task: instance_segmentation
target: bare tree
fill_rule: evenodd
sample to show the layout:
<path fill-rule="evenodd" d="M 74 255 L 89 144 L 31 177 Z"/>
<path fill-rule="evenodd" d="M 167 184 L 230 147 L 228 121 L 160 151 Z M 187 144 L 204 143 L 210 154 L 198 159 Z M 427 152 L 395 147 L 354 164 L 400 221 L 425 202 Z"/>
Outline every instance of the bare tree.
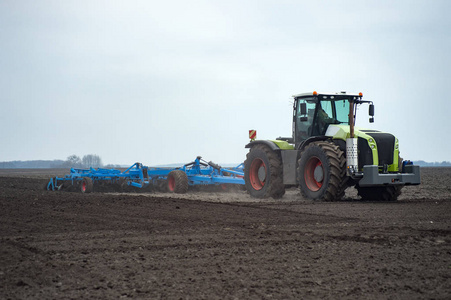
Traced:
<path fill-rule="evenodd" d="M 102 161 L 100 157 L 100 156 L 93 154 L 87 154 L 89 155 L 84 155 L 82 159 L 82 163 L 84 167 L 91 167 L 95 168 L 102 167 Z"/>
<path fill-rule="evenodd" d="M 65 164 L 69 167 L 80 167 L 82 163 L 80 157 L 74 154 L 69 156 L 68 156 L 66 161 Z"/>

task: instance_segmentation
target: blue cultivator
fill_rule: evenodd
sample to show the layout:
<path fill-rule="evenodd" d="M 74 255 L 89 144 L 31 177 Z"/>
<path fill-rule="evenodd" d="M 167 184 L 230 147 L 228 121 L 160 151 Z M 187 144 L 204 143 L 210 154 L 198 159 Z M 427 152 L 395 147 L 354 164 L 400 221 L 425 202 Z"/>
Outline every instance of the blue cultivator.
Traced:
<path fill-rule="evenodd" d="M 155 188 L 166 191 L 178 193 L 185 193 L 189 186 L 210 185 L 224 186 L 228 184 L 239 185 L 244 185 L 244 166 L 241 164 L 234 168 L 224 168 L 212 162 L 205 162 L 199 155 L 194 161 L 178 168 L 166 168 L 150 167 L 144 166 L 140 163 L 136 163 L 124 171 L 113 169 L 94 168 L 86 169 L 79 169 L 71 168 L 70 174 L 60 177 L 55 177 L 50 179 L 46 186 L 46 190 L 55 190 L 79 188 L 81 192 L 86 193 L 92 192 L 98 186 L 112 185 L 123 189 L 128 187 L 143 188 Z"/>

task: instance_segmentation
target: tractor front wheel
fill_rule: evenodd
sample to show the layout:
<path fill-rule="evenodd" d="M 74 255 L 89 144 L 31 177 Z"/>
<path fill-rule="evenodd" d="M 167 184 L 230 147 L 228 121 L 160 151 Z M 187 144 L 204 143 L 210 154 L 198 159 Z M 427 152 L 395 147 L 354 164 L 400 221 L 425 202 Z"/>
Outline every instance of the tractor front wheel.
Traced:
<path fill-rule="evenodd" d="M 261 198 L 273 197 L 275 199 L 281 198 L 285 193 L 285 187 L 283 183 L 283 172 L 281 159 L 278 154 L 265 145 L 257 145 L 252 147 L 246 158 L 244 172 L 245 185 L 247 190 L 252 197 Z"/>
<path fill-rule="evenodd" d="M 188 178 L 185 172 L 181 170 L 174 170 L 169 173 L 167 179 L 167 189 L 169 192 L 182 194 L 187 192 L 188 190 Z"/>
<path fill-rule="evenodd" d="M 343 153 L 338 146 L 331 142 L 325 141 L 318 141 L 310 144 L 304 149 L 298 162 L 298 178 L 301 192 L 304 198 L 315 200 L 334 201 L 339 200 L 344 196 L 344 192 L 347 187 L 346 165 L 346 161 Z"/>
<path fill-rule="evenodd" d="M 387 186 L 365 187 L 361 187 L 357 185 L 356 188 L 360 197 L 365 201 L 384 201 L 391 202 L 396 201 L 401 193 L 401 188 L 402 190 L 403 185 L 393 186 Z"/>

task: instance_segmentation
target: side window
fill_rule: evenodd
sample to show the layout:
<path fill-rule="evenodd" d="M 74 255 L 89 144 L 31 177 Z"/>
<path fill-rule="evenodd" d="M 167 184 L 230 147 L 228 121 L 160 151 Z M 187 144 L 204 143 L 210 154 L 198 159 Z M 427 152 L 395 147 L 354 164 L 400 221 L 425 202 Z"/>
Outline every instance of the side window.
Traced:
<path fill-rule="evenodd" d="M 300 99 L 297 106 L 296 119 L 296 131 L 295 129 L 296 141 L 298 142 L 306 139 L 310 136 L 311 128 L 313 122 L 316 103 L 309 101 L 306 99 Z M 307 111 L 307 115 L 301 115 L 301 103 L 306 103 Z M 301 116 L 303 117 L 307 117 L 307 121 L 301 121 Z"/>
<path fill-rule="evenodd" d="M 313 122 L 313 118 L 315 109 L 316 103 L 307 101 L 304 99 L 300 100 L 299 101 L 297 111 L 297 117 L 301 117 L 301 103 L 306 103 L 307 109 L 307 115 L 308 119 L 306 122 L 311 124 Z M 304 121 L 303 123 L 305 123 Z"/>

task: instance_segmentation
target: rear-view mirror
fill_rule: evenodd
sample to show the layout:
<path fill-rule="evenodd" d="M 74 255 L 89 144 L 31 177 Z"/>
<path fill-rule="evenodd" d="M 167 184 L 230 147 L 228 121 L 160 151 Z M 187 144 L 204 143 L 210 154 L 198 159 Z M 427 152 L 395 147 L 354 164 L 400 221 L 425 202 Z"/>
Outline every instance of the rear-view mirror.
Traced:
<path fill-rule="evenodd" d="M 374 116 L 374 106 L 375 105 L 371 104 L 369 106 L 369 114 L 370 116 Z"/>
<path fill-rule="evenodd" d="M 300 110 L 301 115 L 306 115 L 307 113 L 307 108 L 306 103 L 301 103 Z"/>

